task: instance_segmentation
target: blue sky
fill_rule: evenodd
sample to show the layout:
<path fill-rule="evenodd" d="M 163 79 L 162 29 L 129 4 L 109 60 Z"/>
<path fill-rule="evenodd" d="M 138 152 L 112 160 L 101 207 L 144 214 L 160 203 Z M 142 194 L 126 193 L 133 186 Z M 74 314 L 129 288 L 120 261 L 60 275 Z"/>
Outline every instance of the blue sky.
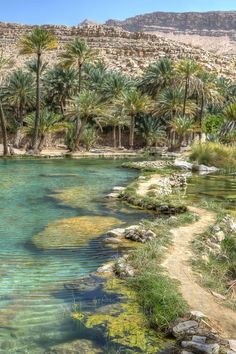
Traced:
<path fill-rule="evenodd" d="M 157 11 L 171 11 L 180 12 L 189 11 L 236 10 L 236 0 L 147 0 L 0 0 L 0 21 L 5 22 L 13 22 L 35 24 L 58 24 L 75 25 L 87 18 L 102 22 L 109 18 L 118 19 L 122 19 L 139 14 Z"/>

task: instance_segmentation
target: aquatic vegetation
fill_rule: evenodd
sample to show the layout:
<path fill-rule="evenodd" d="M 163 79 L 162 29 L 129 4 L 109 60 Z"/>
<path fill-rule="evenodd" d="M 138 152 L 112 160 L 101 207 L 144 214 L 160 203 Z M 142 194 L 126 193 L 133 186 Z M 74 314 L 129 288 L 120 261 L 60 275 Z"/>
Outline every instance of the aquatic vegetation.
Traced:
<path fill-rule="evenodd" d="M 201 144 L 196 143 L 192 146 L 192 150 L 190 156 L 190 160 L 196 162 L 200 164 L 204 164 L 208 166 L 214 166 L 219 168 L 228 169 L 236 169 L 236 146 L 229 146 L 219 143 L 215 143 L 209 142 Z"/>
<path fill-rule="evenodd" d="M 59 202 L 60 205 L 64 205 L 76 208 L 81 208 L 85 206 L 89 203 L 91 203 L 92 200 L 95 194 L 96 194 L 97 186 L 93 186 L 91 185 L 86 188 L 82 187 L 82 186 L 70 188 L 66 188 L 61 190 L 55 190 L 54 193 L 49 195 L 51 197 L 55 199 Z M 93 211 L 95 211 L 97 206 L 93 205 Z"/>
<path fill-rule="evenodd" d="M 148 210 L 156 212 L 160 214 L 168 214 L 166 215 L 174 214 L 183 213 L 187 211 L 187 205 L 183 193 L 178 192 L 167 195 L 156 195 L 150 191 L 147 196 L 144 197 L 137 194 L 138 182 L 139 181 L 135 181 L 127 187 L 125 191 L 120 194 L 120 199 L 125 201 L 129 204 L 145 210 Z"/>
<path fill-rule="evenodd" d="M 46 249 L 69 249 L 82 246 L 88 243 L 90 240 L 103 234 L 111 228 L 117 226 L 121 225 L 123 223 L 119 219 L 111 217 L 89 216 L 85 216 L 81 217 L 78 217 L 67 219 L 60 220 L 52 224 L 48 225 L 46 229 L 42 232 L 32 237 L 32 241 L 35 246 L 39 248 Z"/>
<path fill-rule="evenodd" d="M 108 338 L 111 343 L 114 343 L 124 348 L 136 349 L 144 353 L 153 354 L 162 348 L 166 343 L 155 331 L 148 329 L 147 322 L 137 302 L 136 295 L 134 291 L 126 285 L 124 281 L 116 278 L 110 278 L 104 285 L 104 290 L 107 297 L 111 293 L 118 293 L 120 296 L 120 302 L 97 308 L 94 313 L 85 312 L 85 313 L 76 312 L 71 315 L 76 320 L 82 322 L 88 329 L 97 330 L 100 334 Z"/>

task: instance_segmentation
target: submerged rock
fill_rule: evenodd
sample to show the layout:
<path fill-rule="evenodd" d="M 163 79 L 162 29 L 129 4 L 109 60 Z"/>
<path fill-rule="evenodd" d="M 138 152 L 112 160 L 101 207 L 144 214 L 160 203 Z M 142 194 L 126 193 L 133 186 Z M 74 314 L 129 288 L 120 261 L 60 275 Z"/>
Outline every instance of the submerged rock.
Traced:
<path fill-rule="evenodd" d="M 35 246 L 42 249 L 69 249 L 82 246 L 89 242 L 90 240 L 103 234 L 111 227 L 122 223 L 119 219 L 111 217 L 87 216 L 78 217 L 67 219 L 60 220 L 54 223 L 49 225 L 44 231 L 34 236 L 33 237 L 32 241 Z"/>
<path fill-rule="evenodd" d="M 61 344 L 53 346 L 50 350 L 45 351 L 45 354 L 80 354 L 78 353 L 85 354 L 101 354 L 104 352 L 96 346 L 95 345 L 92 341 L 84 339 L 80 339 L 74 341 Z"/>
<path fill-rule="evenodd" d="M 84 206 L 87 206 L 92 200 L 96 194 L 97 188 L 94 186 L 89 186 L 89 188 L 79 187 L 68 188 L 61 190 L 55 190 L 54 193 L 48 196 L 56 200 L 59 204 L 69 206 L 75 208 L 80 208 Z M 95 203 L 90 206 L 90 210 L 91 210 L 95 211 L 97 207 L 96 207 Z"/>

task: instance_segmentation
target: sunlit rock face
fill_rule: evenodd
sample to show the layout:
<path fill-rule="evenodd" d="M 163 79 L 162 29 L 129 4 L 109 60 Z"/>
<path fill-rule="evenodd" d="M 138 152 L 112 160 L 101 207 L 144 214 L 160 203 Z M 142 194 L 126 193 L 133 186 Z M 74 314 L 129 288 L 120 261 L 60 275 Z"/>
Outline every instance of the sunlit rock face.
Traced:
<path fill-rule="evenodd" d="M 99 236 L 103 234 L 111 228 L 115 226 L 121 225 L 122 223 L 119 219 L 111 217 L 87 216 L 78 217 L 67 219 L 60 220 L 54 223 L 49 225 L 44 231 L 34 236 L 32 240 L 33 244 L 38 248 L 43 249 L 70 249 L 80 247 L 86 245 L 90 240 Z"/>
<path fill-rule="evenodd" d="M 229 11 L 225 12 L 221 11 L 215 11 L 213 12 L 189 12 L 185 13 L 159 12 L 150 13 L 129 18 L 123 21 L 111 20 L 107 21 L 106 24 L 112 26 L 117 26 L 131 32 L 135 32 L 140 31 L 159 35 L 169 39 L 175 40 L 184 43 L 201 47 L 207 51 L 211 50 L 216 52 L 219 54 L 236 54 L 236 11 Z"/>
<path fill-rule="evenodd" d="M 163 57 L 169 57 L 176 61 L 188 57 L 196 60 L 204 65 L 208 70 L 227 77 L 232 77 L 235 73 L 235 58 L 232 56 L 220 56 L 192 45 L 187 45 L 178 41 L 174 41 L 152 33 L 134 32 L 129 32 L 119 27 L 103 25 L 92 25 L 87 23 L 81 26 L 46 25 L 42 27 L 53 33 L 58 40 L 58 49 L 45 53 L 44 60 L 48 62 L 50 66 L 58 61 L 58 54 L 62 51 L 64 44 L 78 37 L 86 41 L 97 53 L 98 58 L 102 60 L 110 70 L 121 71 L 129 75 L 136 76 L 141 76 L 148 65 Z M 15 61 L 14 68 L 24 67 L 26 62 L 30 57 L 19 55 L 19 49 L 18 44 L 21 37 L 28 32 L 33 30 L 36 26 L 23 25 L 8 23 L 0 23 L 0 42 L 2 50 Z M 208 45 L 207 50 L 211 49 Z M 198 45 L 199 41 L 194 44 Z"/>

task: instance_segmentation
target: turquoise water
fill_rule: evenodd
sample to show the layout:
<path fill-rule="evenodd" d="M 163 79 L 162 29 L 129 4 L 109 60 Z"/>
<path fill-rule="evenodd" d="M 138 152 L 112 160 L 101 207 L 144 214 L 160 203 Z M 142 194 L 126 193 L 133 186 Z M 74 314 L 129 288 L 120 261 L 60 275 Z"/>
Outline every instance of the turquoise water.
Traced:
<path fill-rule="evenodd" d="M 60 220 L 83 216 L 113 217 L 120 221 L 130 224 L 141 217 L 141 213 L 118 204 L 114 205 L 108 203 L 104 197 L 116 185 L 126 185 L 137 173 L 120 167 L 120 162 L 103 160 L 11 160 L 9 161 L 0 161 L 0 207 L 1 211 L 0 224 L 0 352 L 5 354 L 12 353 L 46 353 L 52 345 L 68 342 L 78 338 L 78 330 L 69 316 L 75 300 L 72 293 L 65 291 L 65 285 L 96 270 L 105 261 L 116 256 L 118 251 L 104 246 L 101 237 L 92 238 L 79 247 L 68 247 L 60 249 L 38 249 L 32 241 L 34 236 L 43 231 L 50 225 Z M 69 199 L 63 200 L 57 198 L 57 190 L 69 192 Z M 76 187 L 81 188 L 81 199 L 73 192 Z"/>

